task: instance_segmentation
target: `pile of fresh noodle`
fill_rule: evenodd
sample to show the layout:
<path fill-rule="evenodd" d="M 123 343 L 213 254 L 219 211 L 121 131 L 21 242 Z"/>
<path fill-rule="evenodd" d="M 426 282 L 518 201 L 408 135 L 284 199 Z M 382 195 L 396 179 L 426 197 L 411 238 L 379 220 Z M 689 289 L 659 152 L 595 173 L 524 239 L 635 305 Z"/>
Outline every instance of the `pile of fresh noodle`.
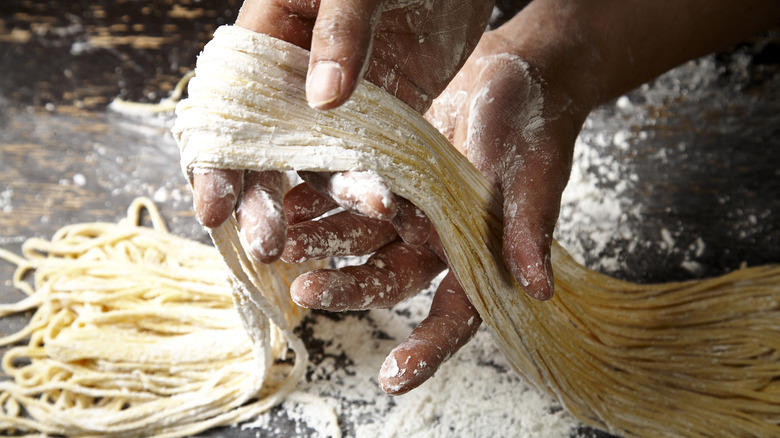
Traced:
<path fill-rule="evenodd" d="M 302 311 L 290 302 L 287 287 L 299 271 L 313 266 L 269 265 L 267 286 L 255 300 L 267 301 L 284 315 L 285 320 L 272 322 L 257 315 L 253 332 L 246 331 L 234 305 L 234 299 L 245 300 L 231 285 L 222 257 L 214 247 L 169 234 L 155 206 L 147 199 L 137 199 L 129 208 L 128 217 L 119 223 L 86 223 L 63 227 L 50 240 L 30 239 L 23 244 L 23 258 L 2 250 L 0 257 L 17 265 L 13 280 L 16 287 L 29 296 L 17 303 L 0 305 L 0 316 L 35 310 L 29 324 L 17 333 L 3 335 L 0 345 L 12 345 L 1 361 L 6 380 L 0 381 L 0 430 L 7 434 L 36 432 L 50 435 L 85 436 L 189 436 L 212 427 L 250 419 L 280 402 L 301 378 L 307 364 L 306 350 L 288 351 L 290 341 L 285 334 L 302 316 Z M 154 228 L 138 226 L 143 209 L 148 211 Z M 32 284 L 25 280 L 33 273 Z"/>

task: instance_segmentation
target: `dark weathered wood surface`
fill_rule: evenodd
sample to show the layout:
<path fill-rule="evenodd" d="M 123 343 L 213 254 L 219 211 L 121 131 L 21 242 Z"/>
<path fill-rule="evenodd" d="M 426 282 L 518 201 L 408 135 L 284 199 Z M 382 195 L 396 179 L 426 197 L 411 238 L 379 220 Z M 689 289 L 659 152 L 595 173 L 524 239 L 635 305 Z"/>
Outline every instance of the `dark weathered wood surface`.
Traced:
<path fill-rule="evenodd" d="M 196 54 L 218 25 L 234 21 L 238 0 L 161 1 L 63 1 L 3 0 L 0 6 L 0 247 L 17 252 L 22 241 L 33 236 L 47 237 L 63 225 L 86 221 L 117 221 L 133 198 L 144 195 L 156 199 L 174 232 L 201 240 L 206 236 L 191 214 L 191 195 L 178 167 L 178 153 L 168 131 L 170 116 L 134 118 L 109 112 L 105 106 L 117 96 L 128 100 L 154 102 L 167 95 L 179 78 L 193 66 Z M 583 139 L 612 138 L 619 130 L 631 133 L 628 149 L 614 140 L 595 145 L 596 155 L 615 157 L 630 174 L 604 179 L 605 190 L 622 178 L 631 179 L 631 187 L 616 194 L 641 207 L 641 216 L 628 216 L 628 235 L 614 236 L 597 252 L 585 229 L 564 237 L 591 250 L 582 256 L 590 265 L 599 267 L 599 258 L 616 257 L 621 262 L 607 273 L 637 281 L 665 281 L 719 274 L 743 264 L 780 263 L 780 56 L 777 36 L 718 58 L 723 72 L 713 81 L 698 85 L 685 71 L 631 94 L 629 108 L 610 105 L 598 110 L 583 132 Z M 7 302 L 20 297 L 10 284 L 11 267 L 0 263 L 0 300 Z M 683 249 L 702 241 L 707 244 L 695 253 L 695 269 L 684 263 L 691 253 L 669 251 L 669 236 Z M 210 436 L 254 436 L 256 432 L 224 427 Z M 2 333 L 22 326 L 23 318 L 10 318 L 0 323 Z"/>

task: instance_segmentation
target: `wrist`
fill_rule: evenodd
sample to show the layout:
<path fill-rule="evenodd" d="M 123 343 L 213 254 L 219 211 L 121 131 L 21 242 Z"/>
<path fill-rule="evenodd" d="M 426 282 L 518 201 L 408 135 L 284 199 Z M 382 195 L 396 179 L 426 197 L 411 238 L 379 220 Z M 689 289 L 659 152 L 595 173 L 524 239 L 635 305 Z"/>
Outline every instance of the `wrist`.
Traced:
<path fill-rule="evenodd" d="M 606 93 L 602 84 L 605 74 L 605 70 L 603 49 L 593 43 L 589 27 L 577 17 L 580 13 L 577 1 L 571 1 L 571 7 L 558 6 L 556 0 L 533 2 L 503 26 L 486 35 L 488 50 L 494 53 L 510 53 L 523 59 L 535 68 L 550 88 L 555 89 L 569 97 L 577 112 L 589 113 L 591 109 L 601 103 Z"/>
<path fill-rule="evenodd" d="M 674 1 L 642 0 L 627 2 L 620 0 L 604 0 L 596 2 L 585 0 L 535 0 L 508 22 L 495 31 L 495 36 L 503 41 L 504 49 L 517 54 L 539 69 L 543 75 L 565 90 L 582 106 L 592 108 L 629 91 L 670 69 L 691 59 L 732 46 L 755 34 L 780 24 L 780 3 L 775 0 L 752 0 L 739 4 L 723 0 L 694 0 L 683 2 Z"/>
<path fill-rule="evenodd" d="M 593 70 L 596 66 L 588 65 L 588 56 L 581 51 L 575 56 L 566 56 L 572 45 L 549 41 L 538 41 L 536 32 L 518 33 L 512 32 L 511 28 L 500 28 L 485 35 L 474 55 L 484 57 L 502 54 L 507 54 L 523 61 L 527 66 L 529 77 L 541 86 L 544 101 L 542 118 L 549 121 L 557 120 L 561 129 L 560 135 L 571 135 L 570 140 L 572 144 L 589 113 L 599 104 L 599 94 L 595 89 L 594 84 L 599 74 Z M 588 75 L 594 79 L 588 80 Z"/>

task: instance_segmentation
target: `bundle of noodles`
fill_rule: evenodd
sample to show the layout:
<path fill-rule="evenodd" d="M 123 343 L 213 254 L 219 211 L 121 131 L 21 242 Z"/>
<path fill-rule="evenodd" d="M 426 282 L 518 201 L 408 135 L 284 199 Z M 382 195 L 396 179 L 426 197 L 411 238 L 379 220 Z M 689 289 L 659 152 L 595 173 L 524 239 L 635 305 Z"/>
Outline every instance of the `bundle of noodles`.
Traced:
<path fill-rule="evenodd" d="M 518 373 L 559 399 L 572 414 L 589 425 L 625 436 L 780 436 L 780 266 L 745 268 L 715 279 L 658 285 L 640 285 L 615 280 L 578 265 L 555 243 L 552 262 L 556 271 L 556 297 L 547 303 L 528 299 L 501 263 L 501 200 L 476 169 L 418 114 L 379 88 L 364 82 L 346 105 L 326 112 L 312 110 L 306 103 L 304 84 L 308 53 L 298 47 L 236 27 L 222 27 L 200 55 L 187 99 L 179 103 L 174 133 L 181 148 L 183 170 L 190 176 L 194 166 L 261 170 L 284 169 L 321 171 L 364 170 L 380 174 L 396 193 L 411 200 L 430 217 L 441 236 L 451 267 Z"/>
<path fill-rule="evenodd" d="M 0 340 L 2 346 L 28 339 L 27 345 L 10 347 L 2 359 L 3 372 L 10 378 L 0 382 L 0 430 L 75 436 L 189 436 L 213 426 L 225 425 L 252 418 L 282 400 L 293 388 L 305 370 L 307 357 L 299 339 L 289 331 L 303 314 L 289 299 L 288 285 L 300 271 L 314 266 L 270 265 L 253 267 L 266 286 L 260 294 L 231 287 L 222 257 L 213 247 L 169 234 L 159 214 L 149 200 L 139 199 L 130 206 L 127 219 L 118 224 L 88 223 L 69 226 L 58 231 L 51 240 L 29 239 L 23 246 L 23 258 L 1 250 L 0 257 L 17 265 L 13 283 L 29 296 L 17 304 L 0 305 L 0 316 L 37 308 L 27 327 Z M 138 226 L 141 209 L 147 208 L 155 228 Z M 234 299 L 246 317 L 247 332 L 235 311 Z M 34 270 L 34 286 L 24 281 L 27 272 Z M 288 344 L 294 351 L 294 361 L 277 362 L 288 357 Z M 273 307 L 273 313 L 265 317 L 261 307 Z"/>

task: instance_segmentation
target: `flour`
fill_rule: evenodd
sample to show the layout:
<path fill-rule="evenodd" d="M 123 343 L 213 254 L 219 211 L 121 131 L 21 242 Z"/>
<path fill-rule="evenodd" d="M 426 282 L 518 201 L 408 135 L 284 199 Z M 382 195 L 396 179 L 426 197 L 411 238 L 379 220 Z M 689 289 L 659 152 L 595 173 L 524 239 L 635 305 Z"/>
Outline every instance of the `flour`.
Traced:
<path fill-rule="evenodd" d="M 414 325 L 426 317 L 433 290 L 429 291 L 398 305 L 392 309 L 330 315 L 318 313 L 304 323 L 303 332 L 310 336 L 311 365 L 306 380 L 298 386 L 299 391 L 320 398 L 320 404 L 287 402 L 243 428 L 258 428 L 258 436 L 265 436 L 273 433 L 280 418 L 294 419 L 298 436 L 307 437 L 334 436 L 331 423 L 323 422 L 331 408 L 336 410 L 344 436 L 360 438 L 389 437 L 524 437 L 567 438 L 577 434 L 579 424 L 558 403 L 536 391 L 512 371 L 487 330 L 482 328 L 472 341 L 445 363 L 429 381 L 408 394 L 392 397 L 381 391 L 376 382 L 377 373 L 387 354 L 408 335 Z"/>
<path fill-rule="evenodd" d="M 73 183 L 77 186 L 81 187 L 85 186 L 87 181 L 85 176 L 80 173 L 78 173 L 73 176 Z"/>
<path fill-rule="evenodd" d="M 13 193 L 13 188 L 4 188 L 0 193 L 0 211 L 8 214 L 12 213 L 14 209 L 12 201 Z"/>
<path fill-rule="evenodd" d="M 624 131 L 610 137 L 600 132 L 592 133 L 593 120 L 589 118 L 575 145 L 575 153 L 570 180 L 563 194 L 560 216 L 555 237 L 583 264 L 590 262 L 592 267 L 609 272 L 617 271 L 621 266 L 616 253 L 605 254 L 612 239 L 633 240 L 632 222 L 638 220 L 641 215 L 641 207 L 626 196 L 636 183 L 636 176 L 630 164 L 622 161 L 603 150 L 617 144 L 620 149 L 633 138 Z M 597 254 L 594 260 L 585 258 L 586 253 Z"/>
<path fill-rule="evenodd" d="M 669 266 L 666 272 L 679 279 L 719 274 L 739 267 L 739 261 L 722 262 L 753 240 L 763 243 L 772 238 L 770 220 L 772 212 L 758 201 L 760 195 L 741 192 L 725 181 L 740 179 L 740 172 L 731 175 L 741 153 L 754 154 L 749 163 L 762 160 L 761 148 L 768 140 L 765 133 L 755 125 L 774 109 L 780 75 L 771 75 L 769 67 L 751 62 L 750 47 L 729 55 L 726 62 L 714 55 L 691 61 L 593 111 L 585 123 L 576 143 L 571 177 L 563 196 L 560 216 L 555 236 L 580 262 L 593 269 L 612 275 L 620 275 L 635 281 L 643 281 L 641 261 Z M 745 88 L 753 76 L 766 81 L 767 96 L 758 97 Z M 700 214 L 695 208 L 712 210 L 710 226 L 693 220 Z M 681 193 L 689 193 L 698 199 L 688 201 Z M 661 275 L 654 281 L 665 281 Z M 713 156 L 715 147 L 720 155 Z"/>

